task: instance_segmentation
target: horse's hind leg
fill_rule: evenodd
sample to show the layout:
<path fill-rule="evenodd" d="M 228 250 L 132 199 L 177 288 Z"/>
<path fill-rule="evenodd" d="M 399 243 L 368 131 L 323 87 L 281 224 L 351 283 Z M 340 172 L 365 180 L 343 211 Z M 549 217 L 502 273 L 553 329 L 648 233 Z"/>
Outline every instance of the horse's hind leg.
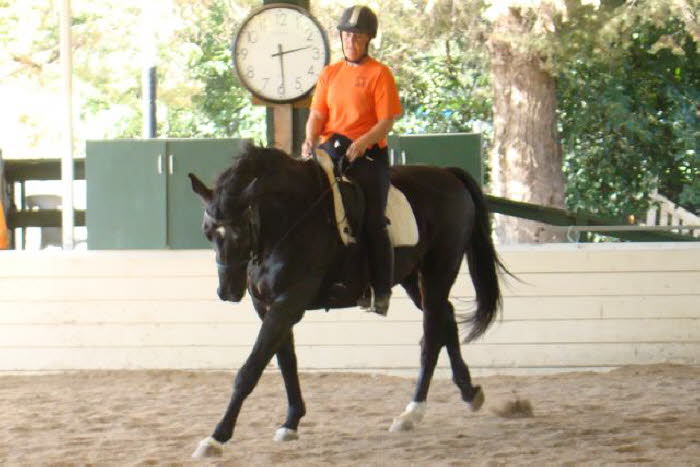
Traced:
<path fill-rule="evenodd" d="M 389 431 L 404 431 L 413 429 L 416 423 L 422 419 L 425 411 L 425 403 L 432 378 L 441 348 L 445 344 L 444 337 L 444 326 L 450 310 L 450 305 L 447 299 L 450 287 L 458 270 L 458 266 L 453 274 L 443 274 L 432 277 L 424 274 L 421 277 L 421 284 L 423 316 L 423 327 L 424 333 L 421 345 L 421 367 L 413 399 L 399 417 L 395 419 Z"/>
<path fill-rule="evenodd" d="M 297 369 L 297 361 L 295 352 L 293 331 L 290 331 L 289 337 L 277 352 L 277 360 L 283 377 L 287 395 L 288 403 L 287 417 L 283 425 L 276 431 L 274 439 L 277 441 L 286 441 L 298 439 L 297 430 L 300 419 L 306 414 L 306 408 L 301 393 Z"/>
<path fill-rule="evenodd" d="M 469 403 L 473 411 L 479 410 L 483 404 L 484 400 L 484 395 L 480 386 L 473 386 L 471 382 L 471 378 L 469 370 L 461 354 L 457 325 L 454 315 L 454 310 L 450 302 L 450 312 L 445 323 L 445 342 L 453 374 L 453 381 L 458 387 L 464 401 Z"/>

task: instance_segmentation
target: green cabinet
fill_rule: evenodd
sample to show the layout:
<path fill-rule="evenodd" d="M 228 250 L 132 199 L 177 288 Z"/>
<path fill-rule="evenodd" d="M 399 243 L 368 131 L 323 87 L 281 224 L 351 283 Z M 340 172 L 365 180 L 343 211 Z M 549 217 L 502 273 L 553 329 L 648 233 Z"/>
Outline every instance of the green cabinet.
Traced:
<path fill-rule="evenodd" d="M 462 168 L 475 178 L 479 184 L 483 185 L 483 173 L 481 145 L 481 135 L 477 133 L 447 133 L 441 134 L 390 135 L 388 139 L 392 164 L 399 165 L 415 164 L 420 165 L 432 165 L 444 167 L 454 166 Z"/>
<path fill-rule="evenodd" d="M 211 186 L 218 174 L 230 166 L 234 158 L 240 155 L 248 141 L 239 139 L 146 139 L 142 140 L 96 140 L 87 142 L 85 171 L 87 183 L 87 198 L 86 221 L 89 249 L 171 249 L 208 248 L 208 243 L 201 233 L 202 203 L 191 189 L 188 173 L 193 172 Z"/>

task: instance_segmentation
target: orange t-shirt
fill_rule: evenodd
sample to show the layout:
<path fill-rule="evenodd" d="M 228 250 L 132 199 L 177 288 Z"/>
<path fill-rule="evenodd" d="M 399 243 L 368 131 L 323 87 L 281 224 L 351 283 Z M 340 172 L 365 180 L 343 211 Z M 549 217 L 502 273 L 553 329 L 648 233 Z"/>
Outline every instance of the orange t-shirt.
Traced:
<path fill-rule="evenodd" d="M 319 77 L 310 109 L 317 111 L 327 117 L 326 122 L 321 132 L 321 138 L 323 142 L 334 133 L 342 134 L 354 140 L 369 131 L 379 120 L 398 117 L 402 111 L 394 78 L 388 67 L 368 57 L 358 66 L 349 65 L 343 60 L 325 67 Z M 380 147 L 386 147 L 386 139 L 379 141 Z"/>

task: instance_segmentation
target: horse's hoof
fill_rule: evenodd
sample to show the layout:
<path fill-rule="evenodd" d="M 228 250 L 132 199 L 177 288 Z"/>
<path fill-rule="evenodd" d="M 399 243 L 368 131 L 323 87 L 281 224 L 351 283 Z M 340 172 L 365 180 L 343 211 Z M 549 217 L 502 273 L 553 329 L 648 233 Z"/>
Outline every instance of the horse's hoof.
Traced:
<path fill-rule="evenodd" d="M 276 430 L 273 440 L 279 442 L 298 440 L 299 437 L 296 430 L 290 429 L 285 427 L 281 427 Z"/>
<path fill-rule="evenodd" d="M 482 406 L 485 400 L 484 393 L 480 386 L 476 386 L 474 395 L 473 399 L 469 402 L 471 409 L 474 412 L 479 411 Z"/>
<path fill-rule="evenodd" d="M 391 432 L 397 432 L 410 431 L 414 429 L 417 423 L 421 421 L 426 411 L 426 402 L 410 402 L 407 406 L 404 412 L 399 417 L 395 418 L 389 430 Z"/>
<path fill-rule="evenodd" d="M 402 418 L 401 416 L 394 419 L 392 424 L 388 431 L 393 432 L 401 432 L 410 431 L 414 429 L 415 425 L 414 421 L 408 418 Z"/>
<path fill-rule="evenodd" d="M 193 459 L 199 459 L 217 457 L 221 457 L 223 453 L 223 443 L 218 442 L 214 438 L 210 436 L 200 441 L 192 456 Z"/>

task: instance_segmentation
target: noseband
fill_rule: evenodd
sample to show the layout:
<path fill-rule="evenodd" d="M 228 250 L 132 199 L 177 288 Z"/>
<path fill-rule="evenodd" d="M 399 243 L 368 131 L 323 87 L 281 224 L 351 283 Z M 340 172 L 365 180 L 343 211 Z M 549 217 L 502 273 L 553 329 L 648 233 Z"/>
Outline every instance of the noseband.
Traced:
<path fill-rule="evenodd" d="M 240 268 L 251 260 L 250 254 L 247 258 L 235 261 L 231 263 L 220 262 L 217 258 L 216 263 L 218 273 L 223 273 L 231 269 L 236 268 Z M 209 213 L 206 208 L 204 211 L 204 218 L 208 220 L 217 226 L 227 226 L 232 227 L 233 225 L 232 221 L 219 219 Z M 251 235 L 252 239 L 252 235 L 253 225 L 249 220 L 248 225 Z M 252 251 L 252 245 L 251 248 Z"/>

